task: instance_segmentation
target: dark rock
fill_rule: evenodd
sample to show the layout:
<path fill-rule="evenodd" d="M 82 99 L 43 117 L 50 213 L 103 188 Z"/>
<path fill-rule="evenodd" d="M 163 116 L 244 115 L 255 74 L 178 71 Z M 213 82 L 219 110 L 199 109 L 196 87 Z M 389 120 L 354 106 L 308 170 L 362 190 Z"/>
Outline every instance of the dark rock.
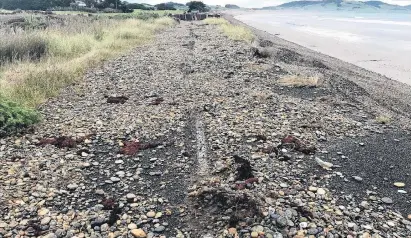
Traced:
<path fill-rule="evenodd" d="M 250 178 L 254 178 L 251 165 L 249 161 L 237 155 L 234 155 L 234 160 L 237 165 L 238 165 L 236 171 L 236 180 L 246 180 Z"/>
<path fill-rule="evenodd" d="M 119 104 L 123 104 L 130 98 L 123 96 L 110 96 L 108 97 L 107 98 L 107 103 Z"/>

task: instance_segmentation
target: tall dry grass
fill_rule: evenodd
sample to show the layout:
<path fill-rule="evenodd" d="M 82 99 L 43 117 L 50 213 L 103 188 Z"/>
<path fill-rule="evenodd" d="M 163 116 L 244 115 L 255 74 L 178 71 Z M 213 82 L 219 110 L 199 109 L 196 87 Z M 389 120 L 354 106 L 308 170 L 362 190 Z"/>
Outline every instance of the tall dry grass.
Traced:
<path fill-rule="evenodd" d="M 247 28 L 242 26 L 238 26 L 231 24 L 226 20 L 221 18 L 208 18 L 204 20 L 204 22 L 209 24 L 218 25 L 222 32 L 230 38 L 234 40 L 244 41 L 250 43 L 255 39 L 255 37 L 251 30 Z"/>
<path fill-rule="evenodd" d="M 133 47 L 149 42 L 157 31 L 165 28 L 174 24 L 173 19 L 163 18 L 147 20 L 129 19 L 111 19 L 107 18 L 95 19 L 78 16 L 72 16 L 57 24 L 51 25 L 46 29 L 18 30 L 2 29 L 0 41 L 0 97 L 27 107 L 34 107 L 43 102 L 48 98 L 57 95 L 60 89 L 79 80 L 87 69 L 107 59 L 115 56 Z"/>

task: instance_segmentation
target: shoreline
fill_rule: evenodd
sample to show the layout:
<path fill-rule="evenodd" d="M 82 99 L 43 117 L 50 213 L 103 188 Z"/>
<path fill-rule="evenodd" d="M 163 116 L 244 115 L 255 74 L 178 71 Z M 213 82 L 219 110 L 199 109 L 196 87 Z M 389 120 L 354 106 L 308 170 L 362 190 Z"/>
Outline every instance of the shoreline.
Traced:
<path fill-rule="evenodd" d="M 364 90 L 365 94 L 359 94 L 354 92 L 346 91 L 346 96 L 354 100 L 360 101 L 371 108 L 375 107 L 381 109 L 382 113 L 387 109 L 392 111 L 406 119 L 403 124 L 408 125 L 408 119 L 411 118 L 411 86 L 396 80 L 391 79 L 385 76 L 356 65 L 300 45 L 251 26 L 235 18 L 236 17 L 228 13 L 223 16 L 233 24 L 245 26 L 250 29 L 256 34 L 258 38 L 272 40 L 277 48 L 286 48 L 294 51 L 311 60 L 317 60 L 322 62 L 328 66 L 336 74 L 349 84 L 352 84 L 360 90 Z"/>
<path fill-rule="evenodd" d="M 315 51 L 332 56 L 366 69 L 381 74 L 390 78 L 411 85 L 411 69 L 405 62 L 409 61 L 410 46 L 405 43 L 407 38 L 405 34 L 396 33 L 408 29 L 409 25 L 393 25 L 392 31 L 398 35 L 389 36 L 387 35 L 379 35 L 377 27 L 372 24 L 356 26 L 360 29 L 365 29 L 362 31 L 352 29 L 357 24 L 366 24 L 361 23 L 362 19 L 351 19 L 360 23 L 355 23 L 343 18 L 338 18 L 334 19 L 326 13 L 316 12 L 305 12 L 295 11 L 279 10 L 260 13 L 246 12 L 234 12 L 230 13 L 238 20 L 269 33 L 277 35 L 282 39 L 290 41 Z M 312 18 L 309 17 L 303 21 L 304 14 L 319 15 Z M 330 24 L 341 24 L 341 27 L 331 27 Z M 285 22 L 284 18 L 285 15 L 290 15 L 290 19 Z M 324 19 L 328 19 L 329 23 L 325 23 L 317 18 Z M 404 37 L 402 41 L 395 37 Z"/>

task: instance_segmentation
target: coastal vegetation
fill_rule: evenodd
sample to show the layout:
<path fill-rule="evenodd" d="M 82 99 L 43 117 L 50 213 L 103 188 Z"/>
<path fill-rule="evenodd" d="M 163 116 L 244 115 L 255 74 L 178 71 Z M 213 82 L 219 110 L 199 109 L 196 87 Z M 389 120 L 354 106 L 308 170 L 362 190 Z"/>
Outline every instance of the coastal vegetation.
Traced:
<path fill-rule="evenodd" d="M 204 22 L 209 24 L 218 25 L 221 31 L 228 37 L 234 40 L 244 41 L 250 43 L 255 39 L 255 37 L 251 30 L 245 27 L 231 24 L 226 20 L 221 18 L 208 18 L 204 20 Z"/>
<path fill-rule="evenodd" d="M 376 122 L 380 124 L 389 124 L 391 122 L 391 118 L 389 116 L 383 115 L 378 116 L 376 118 Z"/>
<path fill-rule="evenodd" d="M 314 87 L 318 86 L 320 81 L 318 76 L 313 76 L 309 77 L 300 75 L 288 75 L 283 77 L 278 80 L 278 83 L 283 86 L 302 87 Z"/>

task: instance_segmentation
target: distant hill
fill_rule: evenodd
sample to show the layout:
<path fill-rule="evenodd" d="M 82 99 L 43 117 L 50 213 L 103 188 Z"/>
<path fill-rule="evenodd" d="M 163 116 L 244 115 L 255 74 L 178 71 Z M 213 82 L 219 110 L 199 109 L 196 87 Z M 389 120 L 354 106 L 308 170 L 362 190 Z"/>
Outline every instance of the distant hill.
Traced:
<path fill-rule="evenodd" d="M 291 8 L 300 7 L 304 7 L 312 5 L 317 5 L 321 3 L 318 1 L 293 1 L 291 2 L 285 3 L 278 6 L 278 8 Z"/>
<path fill-rule="evenodd" d="M 232 9 L 240 9 L 240 7 L 236 5 L 232 4 L 227 4 L 226 3 L 225 8 Z"/>
<path fill-rule="evenodd" d="M 401 7 L 401 6 L 385 3 L 381 1 L 365 1 L 367 2 L 362 2 L 365 4 L 369 6 L 372 6 L 377 8 L 386 7 L 390 7 L 394 8 L 397 7 Z"/>
<path fill-rule="evenodd" d="M 274 10 L 279 9 L 275 6 L 270 6 L 261 8 L 263 10 Z"/>
<path fill-rule="evenodd" d="M 330 10 L 346 10 L 350 11 L 355 10 L 376 11 L 381 10 L 387 10 L 406 11 L 411 8 L 410 6 L 402 6 L 390 4 L 380 1 L 354 1 L 332 0 L 315 1 L 309 0 L 305 0 L 301 1 L 294 1 L 285 3 L 278 6 L 272 6 L 261 8 L 265 10 L 286 9 L 298 9 L 317 10 L 321 10 L 325 9 Z"/>

